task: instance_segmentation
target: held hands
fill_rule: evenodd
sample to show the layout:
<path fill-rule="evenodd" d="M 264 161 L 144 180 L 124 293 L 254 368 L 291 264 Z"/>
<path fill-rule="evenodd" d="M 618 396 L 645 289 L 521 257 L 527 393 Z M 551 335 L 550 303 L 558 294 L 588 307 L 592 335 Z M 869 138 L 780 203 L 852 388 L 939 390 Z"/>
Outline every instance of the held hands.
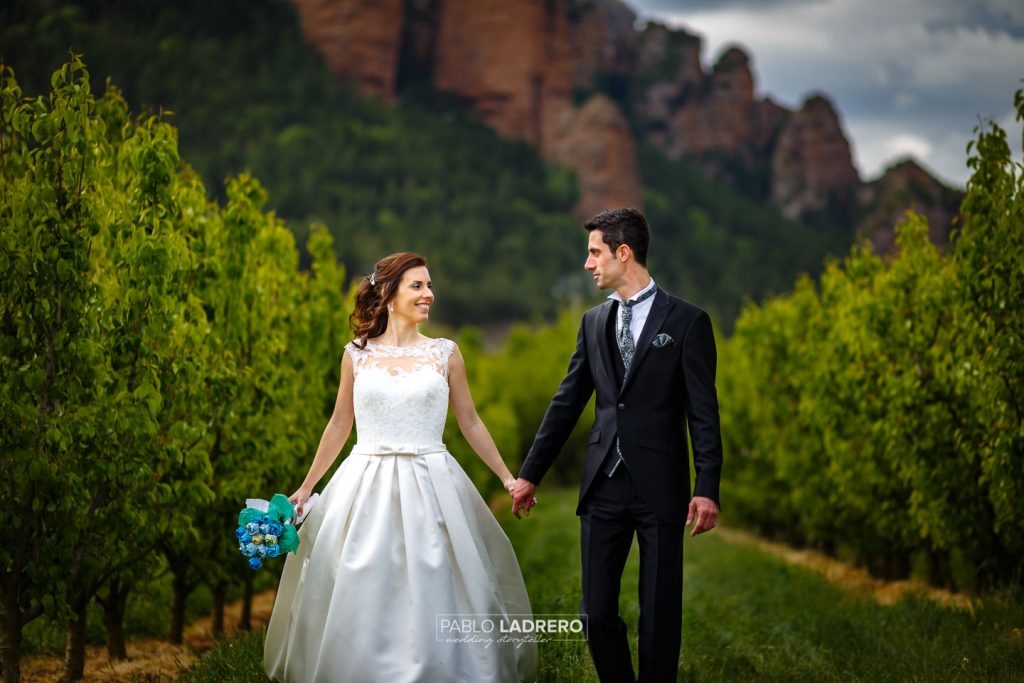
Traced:
<path fill-rule="evenodd" d="M 710 498 L 699 496 L 694 496 L 690 501 L 686 525 L 694 524 L 693 528 L 690 535 L 692 537 L 710 530 L 716 526 L 718 513 L 718 508 L 716 503 Z"/>
<path fill-rule="evenodd" d="M 509 490 L 513 500 L 512 512 L 517 519 L 521 519 L 520 515 L 520 511 L 524 512 L 526 516 L 529 516 L 530 510 L 537 502 L 535 495 L 536 487 L 533 483 L 521 477 L 513 482 L 512 486 Z"/>

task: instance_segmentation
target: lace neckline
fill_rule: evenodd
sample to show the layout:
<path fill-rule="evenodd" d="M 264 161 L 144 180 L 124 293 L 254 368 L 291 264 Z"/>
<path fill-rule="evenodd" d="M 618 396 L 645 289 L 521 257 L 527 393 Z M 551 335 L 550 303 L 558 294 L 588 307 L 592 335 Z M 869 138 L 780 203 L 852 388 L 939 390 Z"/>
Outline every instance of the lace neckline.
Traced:
<path fill-rule="evenodd" d="M 394 376 L 410 374 L 422 368 L 429 367 L 441 375 L 447 377 L 447 366 L 448 358 L 456 346 L 453 342 L 444 338 L 427 338 L 420 342 L 404 346 L 398 346 L 378 343 L 367 339 L 365 348 L 361 349 L 353 343 L 350 346 L 357 374 L 363 368 L 375 368 L 383 370 Z"/>
<path fill-rule="evenodd" d="M 415 344 L 405 345 L 401 345 L 383 344 L 370 339 L 366 339 L 366 345 L 369 346 L 371 345 L 383 349 L 412 349 L 421 347 L 425 345 L 433 343 L 437 341 L 437 339 L 431 338 L 426 338 L 426 339 Z"/>

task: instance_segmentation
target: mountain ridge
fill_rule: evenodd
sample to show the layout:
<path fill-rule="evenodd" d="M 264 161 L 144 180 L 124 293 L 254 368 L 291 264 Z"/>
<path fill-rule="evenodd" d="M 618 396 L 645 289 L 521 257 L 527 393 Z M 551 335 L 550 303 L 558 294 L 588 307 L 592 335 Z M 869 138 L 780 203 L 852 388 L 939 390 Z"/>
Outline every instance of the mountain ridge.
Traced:
<path fill-rule="evenodd" d="M 737 46 L 726 47 L 708 69 L 702 62 L 703 41 L 698 35 L 654 21 L 638 22 L 636 12 L 619 0 L 549 0 L 545 3 L 492 0 L 294 0 L 307 38 L 337 76 L 386 101 L 395 102 L 413 81 L 449 95 L 501 135 L 534 143 L 545 157 L 576 169 L 581 195 L 574 212 L 579 218 L 623 203 L 642 207 L 643 191 L 635 161 L 638 142 L 652 143 L 671 159 L 692 159 L 713 178 L 724 181 L 751 198 L 777 207 L 789 218 L 813 225 L 839 225 L 867 237 L 892 227 L 877 221 L 890 214 L 871 203 L 877 196 L 893 196 L 906 183 L 900 172 L 865 181 L 858 174 L 837 108 L 825 92 L 811 92 L 797 109 L 789 109 L 758 93 L 750 53 Z M 933 235 L 944 244 L 954 215 L 945 201 L 929 201 L 956 191 L 926 172 L 914 181 L 923 188 L 910 203 L 941 225 Z M 600 110 L 600 124 L 583 112 Z M 592 99 L 606 96 L 619 114 L 605 101 L 591 105 Z M 356 30 L 369 23 L 373 30 Z"/>
<path fill-rule="evenodd" d="M 658 245 L 649 258 L 662 286 L 703 306 L 727 334 L 744 301 L 757 300 L 788 290 L 800 274 L 818 275 L 825 259 L 848 251 L 853 234 L 828 223 L 814 227 L 792 220 L 766 202 L 758 202 L 711 177 L 688 156 L 673 161 L 651 143 L 639 138 L 620 101 L 627 81 L 603 75 L 597 92 L 575 91 L 571 80 L 587 73 L 568 74 L 568 135 L 560 139 L 562 155 L 579 157 L 592 172 L 585 183 L 565 163 L 542 159 L 538 145 L 505 136 L 471 115 L 470 101 L 427 88 L 438 18 L 426 1 L 394 31 L 408 47 L 387 69 L 398 68 L 393 82 L 378 76 L 365 83 L 397 86 L 395 103 L 361 94 L 349 79 L 339 79 L 309 42 L 293 0 L 181 0 L 177 3 L 153 5 L 126 0 L 18 0 L 0 9 L 0 60 L 14 67 L 25 93 L 44 94 L 69 49 L 86 56 L 94 90 L 101 93 L 104 81 L 115 83 L 135 111 L 174 118 L 182 157 L 205 181 L 211 201 L 224 200 L 224 181 L 243 171 L 261 180 L 268 192 L 268 204 L 294 231 L 303 263 L 309 262 L 303 248 L 312 225 L 327 225 L 347 270 L 345 287 L 384 254 L 411 249 L 429 255 L 440 293 L 435 319 L 449 325 L 502 325 L 515 320 L 549 320 L 564 308 L 598 301 L 600 297 L 582 268 L 579 211 L 582 186 L 599 199 L 614 193 L 640 195 Z M 468 82 L 491 87 L 495 74 L 479 68 Z M 619 168 L 635 165 L 640 180 Z M 544 129 L 535 117 L 531 128 L 539 135 Z M 556 90 L 539 82 L 540 94 Z M 528 83 L 532 71 L 520 68 Z"/>

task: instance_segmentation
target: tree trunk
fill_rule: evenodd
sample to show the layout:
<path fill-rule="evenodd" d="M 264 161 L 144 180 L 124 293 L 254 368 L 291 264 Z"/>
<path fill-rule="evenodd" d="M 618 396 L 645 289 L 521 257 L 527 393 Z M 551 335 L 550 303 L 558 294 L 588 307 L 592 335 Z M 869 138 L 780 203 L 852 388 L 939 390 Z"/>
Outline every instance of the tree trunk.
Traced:
<path fill-rule="evenodd" d="M 108 585 L 108 591 L 106 596 L 96 596 L 103 609 L 108 655 L 113 660 L 128 660 L 127 656 L 124 629 L 124 619 L 127 597 L 130 590 L 129 586 L 119 580 L 112 580 Z"/>
<path fill-rule="evenodd" d="M 903 551 L 894 550 L 889 552 L 886 562 L 885 578 L 892 580 L 904 580 L 909 578 L 911 570 L 911 564 L 909 555 Z"/>
<path fill-rule="evenodd" d="M 877 578 L 884 578 L 884 563 L 879 555 L 868 555 L 862 550 L 858 550 L 853 562 L 854 566 L 866 568 L 870 576 Z"/>
<path fill-rule="evenodd" d="M 865 566 L 871 576 L 886 580 L 900 580 L 909 578 L 911 567 L 910 557 L 905 551 L 889 549 L 870 555 L 859 555 L 856 565 Z"/>
<path fill-rule="evenodd" d="M 185 616 L 186 601 L 191 590 L 186 579 L 187 567 L 183 564 L 172 564 L 173 581 L 172 579 L 173 593 L 171 624 L 168 640 L 171 644 L 182 645 Z"/>
<path fill-rule="evenodd" d="M 212 589 L 212 598 L 213 602 L 212 615 L 212 629 L 214 638 L 218 639 L 224 637 L 224 610 L 226 594 L 226 585 L 222 583 L 217 583 Z"/>
<path fill-rule="evenodd" d="M 1021 571 L 1019 567 L 1019 560 L 1000 543 L 998 539 L 994 539 L 990 546 L 986 558 L 976 570 L 976 584 L 975 591 L 979 593 L 991 592 L 997 588 L 1009 583 L 1018 582 L 1014 574 Z"/>
<path fill-rule="evenodd" d="M 956 579 L 953 575 L 950 560 L 950 556 L 948 550 L 930 550 L 927 555 L 928 563 L 928 583 L 934 587 L 957 591 Z"/>
<path fill-rule="evenodd" d="M 251 574 L 247 574 L 244 583 L 244 591 L 242 609 L 239 625 L 239 629 L 246 632 L 250 631 L 252 627 L 251 623 L 253 596 L 254 591 L 253 582 L 253 578 Z"/>
<path fill-rule="evenodd" d="M 20 667 L 22 636 L 21 617 L 15 595 L 4 595 L 0 605 L 0 654 L 0 669 L 4 683 L 20 683 Z"/>
<path fill-rule="evenodd" d="M 87 612 L 89 600 L 86 596 L 77 597 L 68 621 L 67 640 L 62 681 L 66 683 L 81 680 L 84 676 L 85 640 L 87 621 Z"/>

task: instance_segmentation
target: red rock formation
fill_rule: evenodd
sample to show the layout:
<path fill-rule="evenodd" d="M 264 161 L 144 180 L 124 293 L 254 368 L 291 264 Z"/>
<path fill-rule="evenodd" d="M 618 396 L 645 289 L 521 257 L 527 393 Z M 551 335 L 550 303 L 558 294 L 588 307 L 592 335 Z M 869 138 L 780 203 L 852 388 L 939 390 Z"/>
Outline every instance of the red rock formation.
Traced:
<path fill-rule="evenodd" d="M 563 112 L 571 106 L 571 85 L 569 52 L 565 12 L 561 2 L 509 2 L 505 0 L 447 0 L 442 4 L 435 58 L 434 85 L 438 90 L 455 94 L 466 102 L 474 113 L 504 136 L 527 140 L 545 149 L 551 145 L 554 124 Z"/>
<path fill-rule="evenodd" d="M 962 194 L 941 183 L 915 162 L 908 159 L 889 167 L 880 178 L 866 184 L 858 194 L 863 216 L 858 222 L 858 234 L 870 239 L 877 253 L 892 253 L 895 248 L 895 226 L 904 220 L 906 211 L 911 210 L 923 216 L 928 222 L 930 240 L 940 246 L 948 244 L 953 218 L 957 213 Z"/>
<path fill-rule="evenodd" d="M 697 97 L 706 77 L 700 61 L 701 41 L 699 37 L 680 30 L 671 30 L 661 24 L 649 22 L 639 37 L 636 70 L 634 75 L 632 105 L 638 124 L 650 141 L 666 150 L 670 147 L 671 136 L 669 124 L 678 105 Z"/>
<path fill-rule="evenodd" d="M 701 97 L 691 99 L 674 114 L 670 122 L 673 134 L 668 153 L 675 157 L 685 154 L 700 155 L 713 151 L 728 154 L 736 154 L 749 141 L 753 124 L 755 103 L 753 74 L 750 69 L 748 56 L 740 48 L 731 48 L 724 53 L 716 64 L 711 75 L 706 79 Z"/>
<path fill-rule="evenodd" d="M 402 18 L 402 0 L 293 0 L 297 8 L 302 28 L 307 40 L 315 47 L 335 75 L 358 86 L 360 90 L 389 102 L 394 102 L 397 70 L 401 48 Z"/>
<path fill-rule="evenodd" d="M 851 206 L 861 182 L 852 162 L 850 148 L 831 103 L 824 96 L 816 95 L 807 100 L 801 109 L 789 115 L 781 129 L 772 154 L 771 175 L 771 194 L 773 202 L 790 218 L 799 218 L 803 213 L 847 208 Z"/>
<path fill-rule="evenodd" d="M 637 33 L 634 28 L 636 14 L 627 6 L 617 0 L 567 0 L 568 33 L 570 50 L 572 87 L 578 92 L 591 92 L 603 86 L 624 87 L 633 75 L 637 51 Z"/>
<path fill-rule="evenodd" d="M 822 97 L 811 97 L 799 111 L 791 112 L 768 99 L 758 99 L 749 56 L 738 47 L 725 51 L 708 74 L 701 65 L 701 40 L 697 35 L 652 22 L 637 32 L 633 10 L 619 0 L 295 0 L 306 36 L 337 75 L 388 101 L 395 101 L 398 73 L 416 83 L 429 78 L 436 90 L 456 95 L 470 111 L 501 134 L 537 145 L 543 155 L 577 169 L 582 197 L 576 211 L 585 216 L 611 206 L 639 205 L 642 197 L 633 137 L 626 119 L 611 98 L 593 94 L 602 91 L 628 106 L 638 133 L 673 158 L 685 156 L 698 160 L 711 173 L 772 201 L 791 217 L 822 211 L 836 211 L 835 220 L 846 223 L 858 208 L 876 238 L 881 249 L 890 242 L 894 212 L 907 206 L 891 198 L 908 196 L 906 188 L 938 183 L 918 167 L 898 167 L 879 182 L 863 189 L 852 162 L 850 148 L 832 105 Z M 911 195 L 926 208 L 935 190 L 924 190 Z M 945 239 L 947 220 L 935 212 L 933 222 Z M 573 106 L 574 96 L 592 95 L 581 110 Z"/>
<path fill-rule="evenodd" d="M 627 121 L 615 103 L 606 96 L 599 94 L 591 97 L 578 112 L 565 111 L 559 126 L 559 141 L 552 151 L 552 158 L 577 169 L 580 185 L 580 198 L 574 212 L 579 218 L 586 218 L 606 209 L 627 206 L 642 208 L 642 189 L 637 168 L 634 140 Z"/>
<path fill-rule="evenodd" d="M 669 82 L 683 86 L 699 85 L 705 76 L 700 59 L 702 41 L 699 36 L 687 32 L 681 29 L 670 29 L 664 25 L 656 22 L 646 24 L 638 39 L 636 67 L 636 74 L 648 82 Z"/>
<path fill-rule="evenodd" d="M 588 216 L 610 206 L 639 205 L 642 199 L 634 143 L 627 121 L 613 102 L 603 95 L 589 102 L 578 112 L 572 105 L 571 61 L 565 8 L 561 2 L 508 2 L 504 0 L 448 0 L 442 5 L 434 78 L 435 88 L 460 96 L 479 117 L 505 136 L 522 139 L 538 145 L 544 156 L 572 166 L 579 176 L 581 197 L 575 212 Z"/>
<path fill-rule="evenodd" d="M 771 149 L 775 144 L 778 134 L 791 112 L 779 105 L 768 97 L 755 103 L 751 126 L 750 142 L 753 148 L 761 152 Z"/>

